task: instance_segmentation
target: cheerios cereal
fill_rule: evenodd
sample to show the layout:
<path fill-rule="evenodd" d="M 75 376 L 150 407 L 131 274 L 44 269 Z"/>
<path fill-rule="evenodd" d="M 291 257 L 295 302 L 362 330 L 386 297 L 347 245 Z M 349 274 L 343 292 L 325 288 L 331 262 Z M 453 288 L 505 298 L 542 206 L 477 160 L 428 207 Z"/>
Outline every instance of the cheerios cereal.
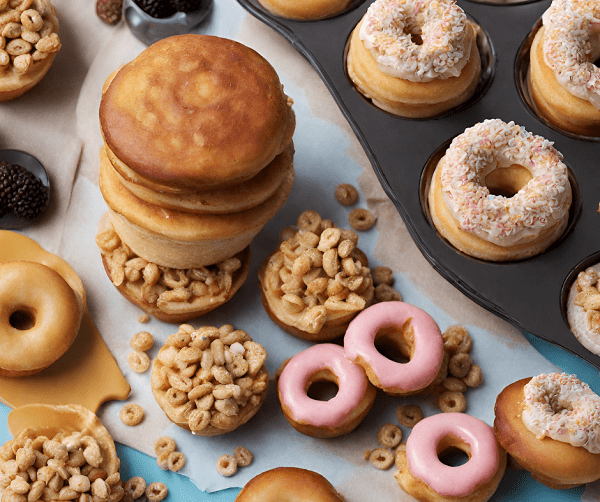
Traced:
<path fill-rule="evenodd" d="M 374 283 L 376 286 L 380 284 L 385 284 L 389 286 L 393 284 L 394 279 L 393 272 L 391 268 L 386 266 L 376 266 L 371 270 Z"/>
<path fill-rule="evenodd" d="M 233 455 L 239 467 L 243 467 L 247 466 L 251 463 L 253 459 L 253 455 L 249 450 L 242 446 L 238 446 L 233 450 Z"/>
<path fill-rule="evenodd" d="M 394 456 L 388 449 L 384 448 L 377 448 L 372 450 L 369 456 L 369 460 L 372 466 L 376 468 L 381 470 L 385 470 L 391 467 L 394 462 Z"/>
<path fill-rule="evenodd" d="M 173 472 L 178 472 L 182 468 L 183 468 L 186 462 L 186 456 L 182 453 L 177 451 L 173 451 L 168 454 L 168 469 Z"/>
<path fill-rule="evenodd" d="M 133 403 L 129 403 L 124 405 L 121 409 L 119 413 L 119 417 L 124 424 L 130 426 L 134 426 L 139 424 L 142 420 L 144 416 L 144 412 L 143 408 L 139 405 Z"/>
<path fill-rule="evenodd" d="M 460 413 L 465 411 L 466 407 L 466 400 L 464 394 L 460 392 L 446 391 L 441 394 L 438 399 L 438 405 L 441 411 L 445 413 Z"/>
<path fill-rule="evenodd" d="M 174 439 L 169 436 L 161 436 L 155 441 L 154 446 L 154 450 L 157 455 L 164 453 L 170 453 L 176 450 L 176 443 Z"/>
<path fill-rule="evenodd" d="M 479 365 L 475 364 L 472 364 L 467 374 L 463 379 L 464 383 L 469 387 L 478 387 L 482 382 L 482 371 Z"/>
<path fill-rule="evenodd" d="M 163 483 L 159 482 L 154 482 L 149 484 L 146 489 L 145 494 L 149 502 L 160 502 L 165 499 L 168 494 L 167 486 Z"/>
<path fill-rule="evenodd" d="M 134 500 L 141 497 L 145 492 L 147 484 L 144 478 L 140 476 L 130 478 L 124 485 L 125 492 L 129 493 Z"/>
<path fill-rule="evenodd" d="M 154 344 L 154 338 L 149 332 L 145 331 L 141 331 L 133 335 L 130 342 L 130 346 L 134 349 L 138 351 L 146 352 L 152 348 Z"/>
<path fill-rule="evenodd" d="M 400 428 L 393 424 L 388 423 L 383 425 L 378 429 L 377 434 L 377 439 L 379 443 L 383 446 L 387 448 L 394 448 L 401 442 L 402 438 L 402 432 Z"/>
<path fill-rule="evenodd" d="M 335 193 L 335 197 L 337 201 L 341 204 L 345 206 L 349 206 L 354 204 L 358 201 L 359 197 L 358 191 L 353 185 L 346 183 L 342 183 L 336 186 Z"/>
<path fill-rule="evenodd" d="M 399 422 L 402 425 L 409 428 L 413 428 L 419 421 L 423 419 L 423 413 L 421 409 L 418 405 L 402 405 L 397 407 L 396 411 L 396 415 Z"/>
<path fill-rule="evenodd" d="M 224 476 L 228 477 L 234 475 L 237 471 L 238 465 L 236 459 L 231 455 L 225 454 L 218 458 L 217 465 L 217 469 L 218 473 Z"/>
<path fill-rule="evenodd" d="M 127 359 L 130 367 L 134 372 L 139 373 L 143 373 L 149 369 L 150 365 L 150 358 L 146 353 L 139 350 L 135 350 L 130 352 Z"/>
<path fill-rule="evenodd" d="M 374 289 L 374 298 L 376 303 L 392 301 L 402 301 L 402 295 L 397 291 L 387 284 L 382 283 L 377 285 Z"/>
<path fill-rule="evenodd" d="M 375 218 L 373 214 L 368 210 L 363 208 L 356 208 L 350 212 L 348 220 L 351 226 L 355 229 L 360 231 L 364 231 L 368 230 L 374 226 L 375 222 Z"/>
<path fill-rule="evenodd" d="M 146 314 L 143 314 L 139 316 L 137 320 L 138 322 L 144 324 L 149 322 L 151 318 L 150 315 Z"/>

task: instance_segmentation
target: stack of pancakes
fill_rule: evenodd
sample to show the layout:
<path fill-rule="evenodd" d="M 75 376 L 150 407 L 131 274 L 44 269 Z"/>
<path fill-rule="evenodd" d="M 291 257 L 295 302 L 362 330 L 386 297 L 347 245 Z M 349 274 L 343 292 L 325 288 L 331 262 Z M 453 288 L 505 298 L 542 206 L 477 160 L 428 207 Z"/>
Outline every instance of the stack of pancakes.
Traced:
<path fill-rule="evenodd" d="M 105 85 L 99 113 L 104 145 L 100 153 L 100 188 L 109 210 L 100 225 L 100 232 L 112 227 L 132 254 L 158 266 L 163 271 L 167 269 L 187 270 L 213 266 L 236 256 L 243 262 L 239 273 L 248 274 L 249 243 L 285 202 L 293 184 L 293 134 L 296 122 L 291 106 L 273 67 L 255 51 L 237 42 L 212 36 L 183 35 L 160 40 L 110 76 Z M 175 322 L 196 317 L 209 310 L 190 308 L 189 314 L 175 318 L 167 316 L 164 320 Z M 119 286 L 121 292 L 148 312 L 161 318 L 155 307 L 132 297 Z M 209 311 L 222 303 L 212 300 Z"/>

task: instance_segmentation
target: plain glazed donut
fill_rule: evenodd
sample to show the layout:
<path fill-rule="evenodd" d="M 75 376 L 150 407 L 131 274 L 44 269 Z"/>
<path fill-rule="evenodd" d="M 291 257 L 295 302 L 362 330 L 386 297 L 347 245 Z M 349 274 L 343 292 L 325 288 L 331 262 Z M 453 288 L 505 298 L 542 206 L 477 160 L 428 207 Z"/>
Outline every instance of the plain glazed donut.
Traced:
<path fill-rule="evenodd" d="M 459 250 L 471 256 L 490 261 L 504 261 L 522 259 L 541 253 L 560 237 L 567 225 L 572 195 L 567 169 L 560 153 L 553 148 L 552 142 L 530 133 L 513 122 L 506 123 L 498 119 L 488 119 L 469 128 L 455 138 L 438 164 L 431 183 L 429 194 L 429 207 L 433 222 L 440 234 Z M 493 178 L 499 188 L 515 193 L 513 195 L 494 195 L 488 186 Z"/>
<path fill-rule="evenodd" d="M 294 467 L 279 467 L 264 472 L 251 479 L 242 489 L 234 501 L 237 502 L 342 502 L 343 500 L 328 480 L 321 475 L 313 471 Z"/>
<path fill-rule="evenodd" d="M 560 489 L 574 487 L 600 479 L 600 458 L 599 449 L 600 415 L 600 398 L 574 376 L 561 373 L 550 373 L 520 380 L 506 387 L 496 399 L 494 429 L 498 442 L 523 468 L 529 471 L 534 479 L 553 489 Z"/>
<path fill-rule="evenodd" d="M 399 449 L 396 456 L 397 471 L 395 476 L 399 484 L 407 493 L 421 501 L 442 501 L 481 502 L 489 500 L 496 490 L 505 470 L 506 464 L 506 452 L 499 447 L 492 428 L 477 418 L 461 413 L 444 413 L 425 418 L 414 427 L 407 441 L 405 449 Z M 466 453 L 469 459 L 466 463 L 456 466 L 445 465 L 438 456 L 452 448 L 456 448 Z"/>
<path fill-rule="evenodd" d="M 343 348 L 337 345 L 325 343 L 313 346 L 297 354 L 289 360 L 280 376 L 278 384 L 278 393 L 283 413 L 288 422 L 298 431 L 309 436 L 325 438 L 336 437 L 350 432 L 358 426 L 370 409 L 376 396 L 376 390 L 369 382 L 363 370 L 346 359 Z M 338 388 L 337 394 L 326 402 L 308 397 L 307 392 L 312 383 L 325 381 L 334 382 Z"/>
<path fill-rule="evenodd" d="M 442 337 L 439 327 L 429 314 L 415 306 L 402 302 L 393 301 L 376 304 L 364 310 L 350 323 L 344 339 L 344 347 L 346 358 L 364 368 L 370 381 L 390 395 L 406 395 L 416 393 L 428 386 L 435 378 L 441 366 L 444 354 Z M 375 346 L 376 341 L 392 346 L 404 356 L 411 359 L 406 363 L 398 363 L 382 355 Z"/>
<path fill-rule="evenodd" d="M 532 97 L 542 115 L 552 123 L 566 131 L 587 136 L 600 136 L 600 69 L 593 64 L 600 54 L 600 6 L 596 0 L 554 0 L 542 17 L 543 25 L 536 34 L 530 52 L 530 62 L 529 81 Z"/>
<path fill-rule="evenodd" d="M 76 337 L 83 313 L 83 305 L 72 288 L 59 273 L 43 264 L 24 261 L 14 261 L 0 264 L 0 348 L 0 375 L 17 377 L 35 374 L 48 367 L 66 352 Z"/>
<path fill-rule="evenodd" d="M 351 35 L 347 60 L 348 74 L 358 90 L 380 108 L 403 117 L 422 118 L 437 115 L 457 106 L 471 97 L 475 91 L 481 74 L 481 62 L 476 40 L 478 27 L 468 20 L 463 10 L 452 0 L 435 0 L 431 2 L 423 2 L 415 0 L 375 0 Z M 422 39 L 422 45 L 415 42 L 418 38 Z"/>
<path fill-rule="evenodd" d="M 259 0 L 260 5 L 270 12 L 276 15 L 287 19 L 304 20 L 317 20 L 331 17 L 344 11 L 350 4 L 352 0 L 299 0 L 295 1 L 283 0 Z"/>

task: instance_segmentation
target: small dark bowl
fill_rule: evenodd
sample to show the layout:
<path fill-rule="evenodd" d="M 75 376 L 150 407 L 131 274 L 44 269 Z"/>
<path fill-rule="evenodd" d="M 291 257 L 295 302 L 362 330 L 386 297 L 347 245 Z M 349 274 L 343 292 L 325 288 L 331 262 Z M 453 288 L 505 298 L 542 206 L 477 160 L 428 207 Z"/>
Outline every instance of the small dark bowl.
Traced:
<path fill-rule="evenodd" d="M 40 179 L 48 191 L 48 197 L 50 200 L 50 181 L 44 167 L 38 159 L 25 152 L 17 150 L 0 150 L 0 161 L 4 161 L 8 163 L 21 166 L 31 172 Z M 36 220 L 26 220 L 19 218 L 10 212 L 0 218 L 0 229 L 11 230 L 21 229 L 30 225 L 44 215 L 44 210 Z"/>
<path fill-rule="evenodd" d="M 157 41 L 167 37 L 189 33 L 201 23 L 208 15 L 212 8 L 212 0 L 202 0 L 202 7 L 198 10 L 191 13 L 187 13 L 179 12 L 167 18 L 154 18 L 145 12 L 132 0 L 124 0 L 124 16 L 127 23 L 134 35 L 146 45 L 150 45 Z"/>

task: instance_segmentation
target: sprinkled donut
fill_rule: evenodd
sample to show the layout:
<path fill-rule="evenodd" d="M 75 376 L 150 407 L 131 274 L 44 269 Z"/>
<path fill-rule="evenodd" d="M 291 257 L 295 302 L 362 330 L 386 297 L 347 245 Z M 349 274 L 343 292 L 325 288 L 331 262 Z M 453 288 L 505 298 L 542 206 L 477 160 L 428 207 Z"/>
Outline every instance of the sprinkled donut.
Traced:
<path fill-rule="evenodd" d="M 368 9 L 359 30 L 360 38 L 376 60 L 381 71 L 391 76 L 417 82 L 427 82 L 437 78 L 457 77 L 467 62 L 465 40 L 467 17 L 463 10 L 452 0 L 434 0 L 430 2 L 419 0 L 376 0 Z M 423 44 L 417 45 L 410 34 L 420 35 Z"/>
<path fill-rule="evenodd" d="M 376 106 L 396 115 L 411 118 L 424 118 L 436 116 L 455 108 L 473 96 L 479 83 L 482 67 L 477 38 L 480 27 L 468 20 L 463 10 L 452 0 L 375 0 L 355 28 L 350 38 L 346 61 L 348 74 L 357 89 Z"/>
<path fill-rule="evenodd" d="M 554 72 L 559 83 L 573 95 L 591 102 L 596 109 L 600 110 L 600 69 L 593 64 L 594 54 L 598 55 L 598 49 L 592 52 L 590 39 L 597 38 L 600 33 L 600 4 L 595 0 L 554 0 L 549 8 L 542 16 L 545 33 L 543 48 L 547 63 Z"/>
<path fill-rule="evenodd" d="M 600 4 L 595 0 L 554 0 L 542 17 L 543 26 L 536 32 L 530 51 L 529 85 L 532 97 L 539 113 L 548 121 L 562 130 L 580 135 L 596 137 L 600 136 L 600 69 L 593 63 L 600 55 Z"/>
<path fill-rule="evenodd" d="M 399 449 L 396 456 L 397 471 L 395 476 L 399 484 L 405 491 L 419 500 L 427 501 L 466 500 L 479 502 L 488 500 L 496 490 L 505 470 L 506 464 L 506 453 L 498 444 L 495 438 L 493 429 L 481 420 L 463 413 L 445 413 L 428 417 L 419 422 L 413 429 L 406 443 L 406 449 Z M 438 456 L 451 448 L 459 448 L 470 458 L 466 463 L 457 466 L 445 465 Z"/>
<path fill-rule="evenodd" d="M 415 393 L 427 387 L 437 375 L 443 360 L 443 340 L 438 326 L 431 316 L 419 308 L 404 302 L 393 301 L 376 304 L 364 310 L 350 323 L 344 339 L 344 349 L 346 357 L 351 361 L 364 368 L 370 381 L 376 386 L 393 395 L 406 395 Z M 386 357 L 379 352 L 375 345 L 376 339 L 390 345 L 394 345 L 397 350 L 410 359 L 407 363 L 396 362 Z M 411 330 L 414 336 L 409 336 Z"/>
<path fill-rule="evenodd" d="M 506 123 L 498 119 L 488 119 L 469 128 L 455 138 L 437 166 L 430 188 L 429 203 L 433 221 L 438 231 L 456 247 L 467 254 L 484 259 L 497 261 L 520 259 L 542 252 L 561 235 L 566 225 L 572 196 L 567 169 L 559 152 L 553 148 L 552 142 L 530 133 L 513 122 Z M 492 173 L 499 174 L 501 183 L 522 185 L 513 196 L 493 195 L 485 182 Z"/>
<path fill-rule="evenodd" d="M 363 370 L 346 359 L 343 348 L 337 345 L 326 343 L 313 346 L 297 354 L 291 358 L 280 375 L 278 386 L 278 393 L 283 413 L 290 424 L 301 433 L 315 437 L 335 437 L 350 432 L 359 425 L 373 404 L 377 391 L 369 382 Z M 322 401 L 308 397 L 307 392 L 313 382 L 333 381 L 338 387 L 337 395 L 327 401 Z"/>
<path fill-rule="evenodd" d="M 568 488 L 600 480 L 600 398 L 589 387 L 574 376 L 563 373 L 550 373 L 520 380 L 506 387 L 496 398 L 494 430 L 498 441 L 514 459 L 538 481 L 554 489 Z"/>
<path fill-rule="evenodd" d="M 592 391 L 588 385 L 582 382 L 573 375 L 568 375 L 564 373 L 550 373 L 533 377 L 524 387 L 525 404 L 522 414 L 522 419 L 527 429 L 539 438 L 547 436 L 555 440 L 565 442 L 577 447 L 582 447 L 594 454 L 600 453 L 600 397 Z"/>

